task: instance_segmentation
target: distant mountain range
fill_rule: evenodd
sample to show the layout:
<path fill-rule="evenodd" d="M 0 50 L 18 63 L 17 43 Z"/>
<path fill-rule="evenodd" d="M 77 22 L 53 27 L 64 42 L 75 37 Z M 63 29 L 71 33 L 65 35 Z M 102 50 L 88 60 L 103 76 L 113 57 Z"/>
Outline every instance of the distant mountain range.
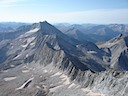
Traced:
<path fill-rule="evenodd" d="M 94 42 L 106 41 L 111 39 L 116 36 L 120 34 L 128 34 L 128 25 L 120 24 L 113 24 L 105 25 L 87 24 L 83 24 L 79 25 L 81 24 L 66 25 L 61 24 L 59 25 L 60 24 L 56 25 L 55 24 L 56 28 L 57 28 L 61 31 L 66 34 L 70 34 L 70 36 L 74 34 L 74 30 L 72 31 L 70 30 L 75 29 L 77 29 L 77 32 L 79 29 L 79 33 L 83 33 L 82 39 L 83 38 L 85 38 L 87 40 L 96 43 Z M 74 37 L 73 35 L 72 37 Z M 71 32 L 68 32 L 69 31 Z"/>
<path fill-rule="evenodd" d="M 0 33 L 3 32 L 12 32 L 17 28 L 21 26 L 31 24 L 29 23 L 25 23 L 11 22 L 0 22 Z"/>

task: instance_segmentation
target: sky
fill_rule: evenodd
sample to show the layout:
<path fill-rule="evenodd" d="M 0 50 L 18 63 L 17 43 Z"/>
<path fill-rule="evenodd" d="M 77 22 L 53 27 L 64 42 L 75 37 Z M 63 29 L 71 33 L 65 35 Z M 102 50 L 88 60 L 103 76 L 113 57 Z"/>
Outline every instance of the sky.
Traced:
<path fill-rule="evenodd" d="M 87 23 L 104 24 L 117 23 L 124 24 L 128 24 L 128 0 L 0 0 L 0 22 L 27 22 L 32 23 L 46 20 L 47 21 L 51 23 L 62 23 L 60 22 L 67 23 Z"/>

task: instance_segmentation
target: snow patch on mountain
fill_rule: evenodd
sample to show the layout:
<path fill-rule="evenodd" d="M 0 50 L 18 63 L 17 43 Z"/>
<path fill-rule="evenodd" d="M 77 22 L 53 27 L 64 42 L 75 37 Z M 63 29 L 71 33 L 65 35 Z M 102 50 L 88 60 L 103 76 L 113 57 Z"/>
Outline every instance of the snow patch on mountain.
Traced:
<path fill-rule="evenodd" d="M 28 73 L 30 71 L 28 70 L 22 70 L 22 73 Z"/>
<path fill-rule="evenodd" d="M 20 54 L 15 57 L 12 59 L 14 60 L 20 57 L 22 55 Z"/>
<path fill-rule="evenodd" d="M 34 33 L 40 30 L 39 28 L 34 28 L 36 29 L 33 29 L 25 33 L 25 34 Z"/>
<path fill-rule="evenodd" d="M 18 88 L 15 89 L 18 90 L 19 90 L 24 88 L 35 78 L 31 78 L 27 80 L 23 85 Z"/>
<path fill-rule="evenodd" d="M 18 77 L 8 77 L 4 78 L 4 81 L 10 81 L 16 79 Z"/>
<path fill-rule="evenodd" d="M 97 52 L 95 51 L 87 51 L 87 53 L 92 54 L 97 54 Z"/>
<path fill-rule="evenodd" d="M 26 47 L 31 43 L 33 43 L 31 45 L 35 44 L 36 43 L 32 42 L 35 38 L 36 37 L 30 37 L 32 38 L 28 38 L 26 41 L 26 44 L 20 45 L 25 48 Z"/>

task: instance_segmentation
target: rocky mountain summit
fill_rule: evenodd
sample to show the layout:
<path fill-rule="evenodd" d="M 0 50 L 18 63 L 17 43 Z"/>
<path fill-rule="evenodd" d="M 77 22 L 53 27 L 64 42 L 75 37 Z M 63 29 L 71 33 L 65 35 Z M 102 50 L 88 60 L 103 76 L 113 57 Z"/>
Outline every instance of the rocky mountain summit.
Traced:
<path fill-rule="evenodd" d="M 10 93 L 10 96 L 52 96 L 93 96 L 126 96 L 128 87 L 127 85 L 128 73 L 127 74 L 128 66 L 127 62 L 128 60 L 128 35 L 121 35 L 111 40 L 97 46 L 93 43 L 88 41 L 82 42 L 79 39 L 80 37 L 76 39 L 66 35 L 57 29 L 46 21 L 43 22 L 35 23 L 31 25 L 27 25 L 19 27 L 14 32 L 8 33 L 1 33 L 0 40 L 0 54 L 1 52 L 0 61 L 0 78 L 1 76 L 0 83 L 0 96 L 6 96 Z M 73 29 L 75 34 L 77 30 Z M 7 89 L 4 94 L 4 89 Z M 73 93 L 76 92 L 76 94 Z"/>

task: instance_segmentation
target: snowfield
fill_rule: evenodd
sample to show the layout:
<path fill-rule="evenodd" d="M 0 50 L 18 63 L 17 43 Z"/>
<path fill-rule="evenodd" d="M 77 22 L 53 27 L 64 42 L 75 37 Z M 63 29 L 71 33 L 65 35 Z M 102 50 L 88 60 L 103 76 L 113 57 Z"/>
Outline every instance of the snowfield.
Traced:
<path fill-rule="evenodd" d="M 10 81 L 16 79 L 18 77 L 8 77 L 4 78 L 4 81 Z"/>

